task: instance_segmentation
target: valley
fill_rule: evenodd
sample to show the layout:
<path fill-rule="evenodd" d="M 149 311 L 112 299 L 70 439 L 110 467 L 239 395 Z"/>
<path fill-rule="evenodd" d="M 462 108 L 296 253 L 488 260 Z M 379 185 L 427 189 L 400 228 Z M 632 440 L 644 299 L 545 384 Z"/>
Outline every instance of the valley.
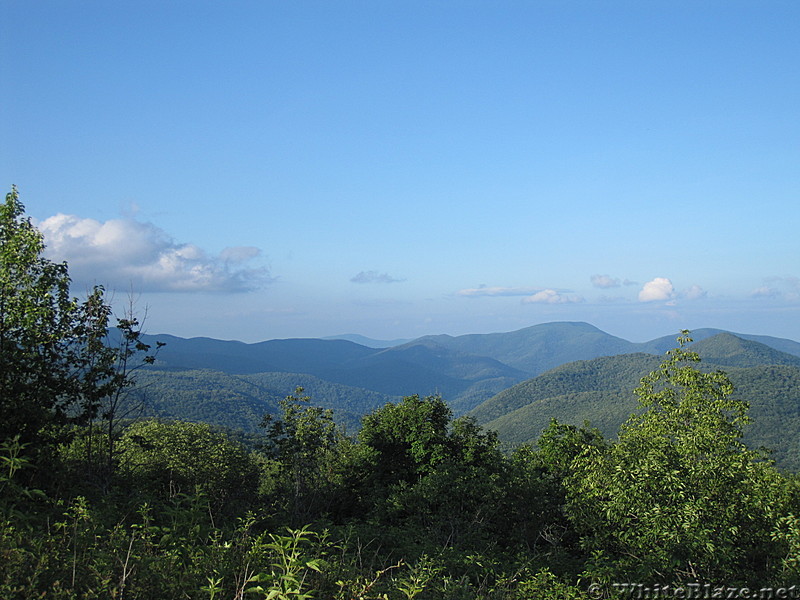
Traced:
<path fill-rule="evenodd" d="M 300 386 L 321 407 L 333 409 L 336 421 L 351 433 L 359 430 L 361 417 L 388 403 L 412 395 L 438 395 L 447 401 L 455 416 L 467 415 L 497 434 L 507 450 L 524 443 L 534 443 L 552 419 L 577 426 L 586 422 L 611 437 L 637 406 L 633 391 L 642 377 L 658 365 L 664 353 L 675 345 L 675 338 L 669 335 L 638 344 L 607 334 L 588 323 L 564 322 L 537 325 L 514 332 L 457 336 L 427 336 L 391 347 L 372 347 L 343 339 L 288 339 L 249 344 L 205 338 L 184 339 L 172 336 L 144 336 L 147 343 L 166 342 L 154 365 L 140 372 L 137 393 L 143 396 L 146 416 L 190 420 L 255 433 L 264 414 L 277 412 L 277 402 Z M 780 468 L 798 470 L 800 463 L 800 343 L 780 338 L 701 329 L 692 332 L 694 348 L 701 356 L 703 370 L 726 370 L 736 387 L 735 396 L 750 403 L 752 420 L 744 439 L 753 447 L 767 447 Z"/>

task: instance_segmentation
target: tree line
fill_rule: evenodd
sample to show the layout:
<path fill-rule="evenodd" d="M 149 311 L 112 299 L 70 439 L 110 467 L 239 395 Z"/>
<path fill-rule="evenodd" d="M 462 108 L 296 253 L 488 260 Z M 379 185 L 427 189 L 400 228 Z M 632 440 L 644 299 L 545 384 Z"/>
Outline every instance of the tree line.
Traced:
<path fill-rule="evenodd" d="M 158 350 L 141 342 L 141 325 L 131 310 L 116 320 L 100 286 L 81 301 L 70 296 L 68 266 L 44 258 L 44 240 L 25 213 L 15 188 L 0 209 L 0 598 L 409 599 L 470 599 L 593 598 L 625 595 L 623 584 L 736 586 L 786 588 L 800 584 L 800 488 L 797 477 L 777 471 L 765 453 L 747 448 L 740 439 L 748 419 L 746 402 L 732 398 L 733 387 L 724 372 L 701 372 L 687 332 L 635 391 L 641 407 L 610 440 L 587 424 L 578 427 L 553 421 L 536 442 L 503 454 L 496 435 L 467 418 L 454 419 L 445 398 L 413 395 L 364 415 L 357 435 L 348 435 L 299 388 L 280 402 L 278 414 L 264 416 L 259 434 L 244 437 L 200 423 L 137 419 L 136 370 L 153 361 Z"/>

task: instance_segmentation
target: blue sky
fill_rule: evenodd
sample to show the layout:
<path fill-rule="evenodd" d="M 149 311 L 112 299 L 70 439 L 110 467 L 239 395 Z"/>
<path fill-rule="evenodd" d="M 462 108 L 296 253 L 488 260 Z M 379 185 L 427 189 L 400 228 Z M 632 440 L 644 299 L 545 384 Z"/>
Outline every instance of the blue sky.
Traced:
<path fill-rule="evenodd" d="M 51 257 L 69 262 L 77 294 L 93 283 L 104 283 L 121 306 L 132 291 L 150 332 L 247 340 L 357 333 L 379 339 L 512 330 L 547 321 L 581 320 L 636 342 L 686 328 L 712 327 L 800 339 L 800 2 L 744 1 L 311 2 L 73 2 L 0 0 L 0 71 L 4 84 L 0 130 L 0 181 L 18 186 L 27 210 L 45 234 Z"/>

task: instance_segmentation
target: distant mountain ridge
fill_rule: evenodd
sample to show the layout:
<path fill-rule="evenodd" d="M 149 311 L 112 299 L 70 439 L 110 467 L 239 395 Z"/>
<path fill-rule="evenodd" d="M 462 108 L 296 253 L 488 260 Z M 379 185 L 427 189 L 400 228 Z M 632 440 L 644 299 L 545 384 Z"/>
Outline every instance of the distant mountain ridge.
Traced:
<path fill-rule="evenodd" d="M 448 401 L 456 416 L 467 413 L 500 432 L 503 439 L 510 443 L 534 439 L 551 414 L 565 420 L 589 418 L 602 429 L 613 431 L 635 405 L 631 394 L 640 377 L 658 364 L 665 351 L 676 346 L 677 334 L 637 344 L 609 334 L 585 322 L 557 322 L 538 325 L 507 333 L 426 336 L 391 347 L 370 347 L 345 339 L 283 339 L 250 344 L 206 338 L 187 339 L 165 335 L 143 336 L 144 343 L 167 342 L 158 355 L 156 364 L 142 371 L 149 384 L 143 391 L 163 416 L 192 418 L 240 428 L 261 413 L 275 410 L 278 399 L 293 392 L 297 385 L 313 386 L 313 402 L 333 408 L 352 429 L 360 416 L 382 404 L 410 394 L 438 394 Z M 778 394 L 778 406 L 772 412 L 783 416 L 793 400 L 795 370 L 800 369 L 800 343 L 788 339 L 732 333 L 714 329 L 701 329 L 690 332 L 707 365 L 726 370 L 766 368 L 776 369 L 786 386 Z M 769 387 L 761 376 L 760 390 Z M 743 377 L 757 378 L 755 371 Z"/>
<path fill-rule="evenodd" d="M 388 348 L 406 343 L 412 341 L 411 339 L 379 340 L 356 334 L 343 334 L 336 336 L 330 336 L 320 339 L 329 340 L 344 340 L 353 342 L 371 348 Z"/>
<path fill-rule="evenodd" d="M 663 336 L 643 343 L 634 343 L 606 333 L 592 325 L 582 322 L 556 322 L 538 325 L 507 333 L 481 334 L 471 334 L 454 337 L 445 335 L 427 336 L 414 340 L 410 344 L 431 340 L 452 349 L 488 356 L 524 371 L 536 375 L 568 362 L 622 354 L 644 353 L 660 355 L 675 347 L 677 335 Z M 800 343 L 787 339 L 729 332 L 717 329 L 705 328 L 691 331 L 691 336 L 696 343 L 724 332 L 739 338 L 758 342 L 773 349 L 800 357 Z"/>
<path fill-rule="evenodd" d="M 278 372 L 304 372 L 358 368 L 359 361 L 370 362 L 375 355 L 388 352 L 398 359 L 411 357 L 410 349 L 420 347 L 428 350 L 416 350 L 415 364 L 427 361 L 421 355 L 428 351 L 434 362 L 440 362 L 447 351 L 452 352 L 448 369 L 453 370 L 459 358 L 472 361 L 491 359 L 514 371 L 533 376 L 565 363 L 618 354 L 647 353 L 660 355 L 675 346 L 677 333 L 641 343 L 634 343 L 604 332 L 596 327 L 585 322 L 551 322 L 504 333 L 425 336 L 393 346 L 369 346 L 341 338 L 361 336 L 341 336 L 326 339 L 306 338 L 278 339 L 254 343 L 218 340 L 204 337 L 186 338 L 163 334 L 142 336 L 144 341 L 154 345 L 156 340 L 168 343 L 159 356 L 159 364 L 172 368 L 210 368 L 229 373 Z M 788 339 L 738 333 L 715 329 L 697 329 L 690 333 L 696 343 L 725 332 L 738 338 L 758 342 L 775 350 L 800 357 L 800 343 Z M 365 341 L 380 342 L 362 337 Z M 467 379 L 475 380 L 471 374 Z"/>
<path fill-rule="evenodd" d="M 800 356 L 800 343 L 793 340 L 762 335 L 745 334 L 710 328 L 703 328 L 690 331 L 693 341 L 698 343 L 706 339 L 725 333 L 745 340 L 754 341 L 784 353 Z M 638 351 L 658 354 L 663 354 L 675 346 L 675 336 L 664 336 L 637 345 Z"/>
<path fill-rule="evenodd" d="M 620 338 L 610 335 L 587 323 L 579 322 L 556 322 L 533 326 L 507 333 L 471 334 L 454 337 L 446 335 L 426 336 L 410 342 L 412 344 L 434 342 L 446 348 L 463 352 L 488 356 L 522 371 L 535 375 L 566 362 L 632 352 L 633 344 Z"/>

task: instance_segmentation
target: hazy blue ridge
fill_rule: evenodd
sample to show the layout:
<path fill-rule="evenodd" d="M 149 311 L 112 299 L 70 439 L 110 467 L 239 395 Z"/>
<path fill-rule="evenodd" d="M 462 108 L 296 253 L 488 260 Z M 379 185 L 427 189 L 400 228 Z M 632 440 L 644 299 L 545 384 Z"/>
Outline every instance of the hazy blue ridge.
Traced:
<path fill-rule="evenodd" d="M 415 341 L 429 340 L 451 349 L 478 355 L 487 356 L 532 375 L 536 375 L 566 362 L 637 351 L 633 343 L 606 333 L 588 323 L 578 322 L 555 322 L 537 325 L 508 333 L 472 334 L 454 337 L 445 335 L 424 337 Z"/>
<path fill-rule="evenodd" d="M 388 348 L 404 344 L 413 340 L 409 339 L 379 340 L 356 334 L 341 334 L 343 335 L 331 336 L 320 339 L 329 340 L 346 340 L 371 348 Z"/>

